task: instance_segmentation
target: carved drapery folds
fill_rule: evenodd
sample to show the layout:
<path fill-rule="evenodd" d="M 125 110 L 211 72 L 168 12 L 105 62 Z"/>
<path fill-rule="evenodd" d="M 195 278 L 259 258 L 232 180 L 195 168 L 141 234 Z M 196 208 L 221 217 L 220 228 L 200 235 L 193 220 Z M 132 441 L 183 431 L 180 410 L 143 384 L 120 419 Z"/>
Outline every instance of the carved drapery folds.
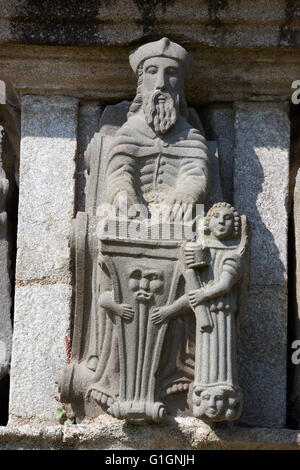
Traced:
<path fill-rule="evenodd" d="M 249 248 L 247 221 L 228 204 L 221 202 L 213 205 L 204 218 L 195 208 L 202 207 L 210 192 L 209 202 L 221 199 L 220 183 L 210 143 L 206 141 L 200 121 L 194 110 L 188 107 L 184 99 L 183 82 L 193 71 L 193 58 L 182 47 L 164 38 L 140 47 L 131 54 L 130 63 L 138 78 L 137 94 L 133 102 L 107 107 L 103 114 L 101 132 L 94 137 L 87 151 L 88 179 L 86 211 L 78 213 L 74 223 L 72 246 L 75 259 L 75 305 L 71 360 L 60 379 L 61 400 L 72 404 L 76 415 L 81 419 L 107 412 L 116 417 L 136 421 L 161 421 L 167 413 L 177 414 L 179 410 L 209 421 L 233 420 L 241 416 L 242 396 L 237 377 L 236 346 L 241 317 L 247 297 Z M 188 211 L 194 232 L 182 216 Z"/>

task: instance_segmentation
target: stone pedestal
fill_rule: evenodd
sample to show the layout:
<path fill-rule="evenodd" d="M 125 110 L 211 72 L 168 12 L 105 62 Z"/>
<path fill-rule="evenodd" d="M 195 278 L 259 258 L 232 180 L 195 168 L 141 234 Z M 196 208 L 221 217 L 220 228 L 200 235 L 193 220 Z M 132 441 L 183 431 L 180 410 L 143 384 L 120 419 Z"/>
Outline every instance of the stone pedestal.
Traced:
<path fill-rule="evenodd" d="M 70 319 L 72 299 L 69 240 L 71 233 L 71 225 L 74 214 L 75 188 L 75 160 L 77 145 L 77 99 L 65 97 L 25 95 L 22 100 L 22 125 L 20 179 L 20 194 L 18 227 L 14 331 L 11 376 L 10 399 L 10 420 L 14 421 L 18 418 L 55 422 L 55 410 L 59 405 L 55 399 L 57 392 L 56 378 L 66 363 L 66 337 L 70 337 Z"/>
<path fill-rule="evenodd" d="M 244 319 L 240 341 L 240 377 L 245 396 L 244 403 L 244 412 L 240 421 L 249 425 L 284 427 L 286 419 L 286 359 L 287 325 L 287 209 L 289 170 L 290 125 L 286 105 L 274 103 L 235 103 L 235 149 L 234 172 L 234 204 L 237 210 L 246 214 L 252 227 L 250 289 L 247 312 Z"/>

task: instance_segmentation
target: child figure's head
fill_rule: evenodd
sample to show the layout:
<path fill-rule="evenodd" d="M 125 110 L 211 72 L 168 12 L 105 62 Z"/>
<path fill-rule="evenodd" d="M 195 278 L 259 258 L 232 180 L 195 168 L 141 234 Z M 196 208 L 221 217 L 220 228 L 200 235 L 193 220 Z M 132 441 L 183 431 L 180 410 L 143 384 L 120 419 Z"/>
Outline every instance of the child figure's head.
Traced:
<path fill-rule="evenodd" d="M 229 204 L 224 202 L 214 204 L 208 212 L 205 218 L 204 225 L 204 230 L 205 234 L 211 234 L 215 238 L 219 240 L 223 240 L 227 239 L 231 237 L 237 237 L 240 232 L 240 227 L 241 223 L 239 214 L 235 211 L 234 207 Z"/>
<path fill-rule="evenodd" d="M 242 400 L 242 394 L 240 390 L 236 390 L 232 386 L 226 385 L 217 385 L 213 386 L 209 386 L 204 388 L 200 387 L 195 387 L 193 396 L 194 408 L 194 416 L 212 421 L 230 421 L 238 418 L 241 414 Z"/>

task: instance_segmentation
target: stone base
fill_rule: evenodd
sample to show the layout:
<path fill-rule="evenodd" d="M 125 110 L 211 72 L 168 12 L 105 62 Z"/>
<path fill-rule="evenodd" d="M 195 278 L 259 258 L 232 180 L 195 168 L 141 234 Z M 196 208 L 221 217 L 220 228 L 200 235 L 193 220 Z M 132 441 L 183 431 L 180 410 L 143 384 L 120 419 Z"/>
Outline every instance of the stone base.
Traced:
<path fill-rule="evenodd" d="M 193 418 L 183 418 L 169 419 L 165 424 L 157 425 L 135 425 L 107 416 L 101 416 L 101 420 L 88 424 L 65 426 L 60 425 L 54 426 L 35 426 L 27 424 L 0 427 L 0 450 L 20 450 L 24 449 L 41 450 L 49 449 L 54 450 L 199 450 L 219 450 L 224 449 L 243 450 L 300 449 L 300 430 L 261 428 L 248 428 L 221 424 L 211 427 Z"/>

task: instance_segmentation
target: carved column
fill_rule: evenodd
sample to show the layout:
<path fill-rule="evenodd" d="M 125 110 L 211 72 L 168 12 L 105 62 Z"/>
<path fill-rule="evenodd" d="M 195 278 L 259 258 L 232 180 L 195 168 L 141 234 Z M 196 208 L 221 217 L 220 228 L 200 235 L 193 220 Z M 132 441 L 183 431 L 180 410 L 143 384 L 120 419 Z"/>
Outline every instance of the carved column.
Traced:
<path fill-rule="evenodd" d="M 19 212 L 18 225 L 14 331 L 12 359 L 10 398 L 10 418 L 11 422 L 19 418 L 42 420 L 46 422 L 55 422 L 55 410 L 59 406 L 54 397 L 57 393 L 56 379 L 66 360 L 65 340 L 69 333 L 72 295 L 69 242 L 74 211 L 75 187 L 75 161 L 77 142 L 77 99 L 61 96 L 43 96 L 25 95 L 22 100 L 22 121 Z"/>
<path fill-rule="evenodd" d="M 243 325 L 240 344 L 240 378 L 245 397 L 242 421 L 250 425 L 273 426 L 284 426 L 286 418 L 286 377 L 287 307 L 287 207 L 289 172 L 290 125 L 286 105 L 281 103 L 235 103 L 235 151 L 234 174 L 234 204 L 236 209 L 247 215 L 252 228 L 252 248 L 249 302 Z"/>

